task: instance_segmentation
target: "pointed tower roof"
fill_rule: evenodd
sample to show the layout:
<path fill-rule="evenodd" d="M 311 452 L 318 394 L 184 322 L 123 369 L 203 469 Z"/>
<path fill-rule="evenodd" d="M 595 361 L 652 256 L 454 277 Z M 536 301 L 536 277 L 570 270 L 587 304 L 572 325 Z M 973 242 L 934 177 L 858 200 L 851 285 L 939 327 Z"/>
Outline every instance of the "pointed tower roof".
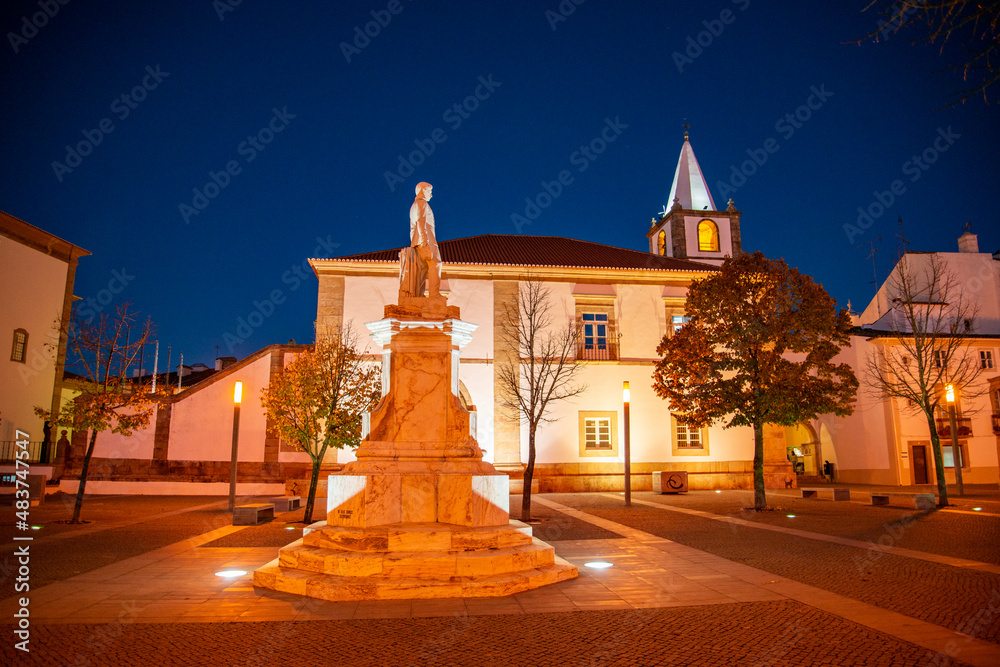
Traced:
<path fill-rule="evenodd" d="M 673 182 L 665 211 L 669 211 L 673 206 L 675 198 L 679 199 L 681 208 L 691 210 L 717 210 L 699 165 L 689 141 L 687 132 L 685 132 L 684 142 L 675 172 Z"/>

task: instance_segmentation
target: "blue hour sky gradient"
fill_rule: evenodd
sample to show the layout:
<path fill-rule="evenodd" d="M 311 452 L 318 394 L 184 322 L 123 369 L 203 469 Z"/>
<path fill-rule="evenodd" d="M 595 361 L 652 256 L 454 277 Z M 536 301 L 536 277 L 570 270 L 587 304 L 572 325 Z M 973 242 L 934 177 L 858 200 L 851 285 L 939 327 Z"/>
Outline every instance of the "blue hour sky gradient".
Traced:
<path fill-rule="evenodd" d="M 205 0 L 152 3 L 10 1 L 0 10 L 2 106 L 0 208 L 93 252 L 80 263 L 75 292 L 96 311 L 102 299 L 129 300 L 158 323 L 160 341 L 189 363 L 226 355 L 243 357 L 272 342 L 312 341 L 317 282 L 305 260 L 405 245 L 415 182 L 432 182 L 439 240 L 487 233 L 557 235 L 646 251 L 649 220 L 665 206 L 687 119 L 693 147 L 719 207 L 732 197 L 741 211 L 744 248 L 783 258 L 822 283 L 840 303 L 864 307 L 874 291 L 870 242 L 875 242 L 875 273 L 881 281 L 899 252 L 899 216 L 912 250 L 952 250 L 968 221 L 985 252 L 1000 249 L 996 202 L 1000 141 L 997 107 L 978 98 L 940 111 L 965 84 L 957 74 L 939 71 L 962 55 L 957 45 L 944 49 L 909 42 L 903 34 L 852 44 L 879 25 L 865 0 L 809 4 L 747 0 L 692 3 L 582 1 L 442 2 L 418 0 L 325 3 Z"/>

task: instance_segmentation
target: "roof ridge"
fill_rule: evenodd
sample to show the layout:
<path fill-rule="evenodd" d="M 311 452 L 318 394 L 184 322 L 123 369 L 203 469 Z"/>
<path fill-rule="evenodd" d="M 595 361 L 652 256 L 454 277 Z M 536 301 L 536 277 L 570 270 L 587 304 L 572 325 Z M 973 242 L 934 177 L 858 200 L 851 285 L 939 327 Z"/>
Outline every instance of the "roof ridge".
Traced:
<path fill-rule="evenodd" d="M 492 233 L 454 239 L 442 240 L 438 242 L 444 264 L 543 267 L 576 267 L 580 268 L 711 272 L 719 269 L 715 266 L 685 258 L 664 257 L 639 250 L 561 236 L 541 236 Z M 398 247 L 348 254 L 328 259 L 335 261 L 350 261 L 388 263 L 398 261 Z"/>

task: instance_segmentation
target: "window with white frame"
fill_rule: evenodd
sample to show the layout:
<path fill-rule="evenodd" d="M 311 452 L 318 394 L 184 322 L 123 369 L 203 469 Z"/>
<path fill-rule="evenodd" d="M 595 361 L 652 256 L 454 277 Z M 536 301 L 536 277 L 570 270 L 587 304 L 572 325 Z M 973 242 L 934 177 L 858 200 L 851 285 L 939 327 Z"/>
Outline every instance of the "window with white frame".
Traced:
<path fill-rule="evenodd" d="M 618 455 L 618 411 L 579 411 L 579 429 L 580 455 L 587 457 L 612 457 Z"/>
<path fill-rule="evenodd" d="M 586 418 L 584 427 L 585 431 L 585 440 L 584 445 L 586 449 L 593 450 L 609 450 L 612 448 L 611 439 L 611 418 Z"/>
<path fill-rule="evenodd" d="M 981 369 L 994 369 L 993 355 L 991 350 L 979 350 Z"/>
<path fill-rule="evenodd" d="M 618 342 L 615 313 L 615 297 L 610 294 L 596 294 L 574 293 L 576 325 L 578 329 L 578 335 L 576 355 L 578 359 L 593 361 L 610 361 L 618 359 Z M 577 286 L 581 292 L 588 287 Z"/>
<path fill-rule="evenodd" d="M 11 355 L 11 361 L 22 363 L 26 363 L 26 354 L 28 334 L 25 329 L 20 328 L 13 331 L 13 341 Z"/>
<path fill-rule="evenodd" d="M 665 300 L 666 331 L 667 337 L 673 337 L 676 333 L 689 319 L 685 314 L 685 306 L 683 301 L 673 297 Z"/>
<path fill-rule="evenodd" d="M 942 444 L 941 449 L 943 462 L 945 468 L 955 468 L 954 446 Z M 962 470 L 970 469 L 969 457 L 967 445 L 966 441 L 959 441 L 959 447 L 962 458 Z"/>
<path fill-rule="evenodd" d="M 707 428 L 694 426 L 681 422 L 676 415 L 671 414 L 672 445 L 673 455 L 708 455 L 708 435 Z"/>
<path fill-rule="evenodd" d="M 587 350 L 606 350 L 608 340 L 607 336 L 608 322 L 608 315 L 599 313 L 584 313 L 582 317 L 584 328 L 583 334 L 584 338 L 584 348 Z"/>

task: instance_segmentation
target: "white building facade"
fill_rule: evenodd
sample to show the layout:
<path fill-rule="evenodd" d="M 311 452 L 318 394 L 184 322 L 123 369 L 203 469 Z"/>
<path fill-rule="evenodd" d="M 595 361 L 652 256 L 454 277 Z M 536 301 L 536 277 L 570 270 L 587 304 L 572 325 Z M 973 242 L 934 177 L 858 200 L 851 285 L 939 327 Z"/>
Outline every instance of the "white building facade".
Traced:
<path fill-rule="evenodd" d="M 11 461 L 13 442 L 18 431 L 28 434 L 32 463 L 51 459 L 53 452 L 50 444 L 43 453 L 44 423 L 34 412 L 35 406 L 50 410 L 59 408 L 66 349 L 66 335 L 59 330 L 58 322 L 68 317 L 73 299 L 73 288 L 78 260 L 89 252 L 11 215 L 0 211 L 0 356 L 0 438 L 4 449 L 0 457 Z M 58 441 L 59 433 L 53 428 L 49 436 L 52 442 Z M 50 470 L 36 468 L 35 472 L 51 474 Z"/>
<path fill-rule="evenodd" d="M 961 336 L 966 339 L 968 352 L 980 371 L 978 379 L 970 387 L 957 387 L 957 440 L 962 452 L 963 481 L 972 484 L 995 484 L 1000 482 L 1000 391 L 1000 263 L 996 254 L 980 253 L 976 236 L 968 231 L 958 239 L 958 252 L 906 252 L 905 271 L 916 277 L 922 276 L 932 263 L 936 261 L 953 285 L 950 296 L 954 302 L 927 305 L 946 313 L 962 298 L 976 311 Z M 855 318 L 856 327 L 851 348 L 844 351 L 862 384 L 855 415 L 832 423 L 833 428 L 847 435 L 846 443 L 859 436 L 862 446 L 839 446 L 839 477 L 845 481 L 907 486 L 935 483 L 936 474 L 928 424 L 925 416 L 899 398 L 881 399 L 874 397 L 866 383 L 864 365 L 872 347 L 899 345 L 899 332 L 905 330 L 893 289 L 894 277 L 904 268 L 898 263 L 864 311 Z M 935 427 L 940 437 L 947 481 L 955 484 L 955 457 L 947 411 L 935 414 Z M 939 393 L 944 391 L 944 385 L 933 387 Z"/>

